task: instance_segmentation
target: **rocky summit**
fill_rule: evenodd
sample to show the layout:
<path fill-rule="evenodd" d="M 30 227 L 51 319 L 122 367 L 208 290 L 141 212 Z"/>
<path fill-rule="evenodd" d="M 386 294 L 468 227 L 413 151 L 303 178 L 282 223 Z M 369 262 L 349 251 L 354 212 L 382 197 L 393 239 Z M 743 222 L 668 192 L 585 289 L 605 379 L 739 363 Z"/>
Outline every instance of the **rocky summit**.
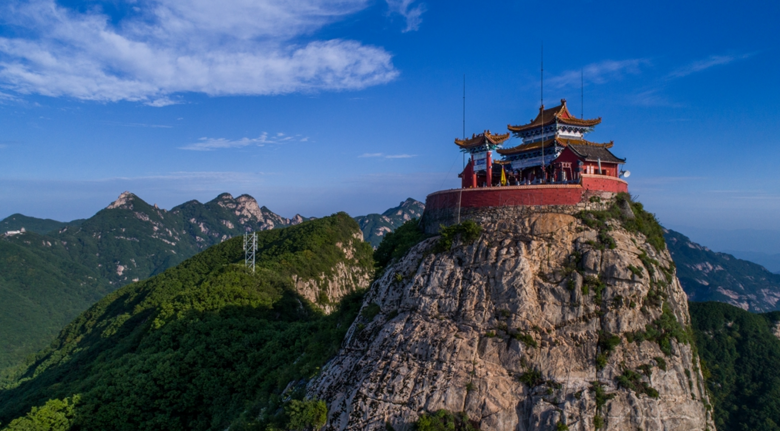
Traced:
<path fill-rule="evenodd" d="M 437 236 L 422 241 L 385 270 L 366 294 L 360 315 L 350 328 L 338 354 L 307 387 L 307 396 L 328 402 L 327 430 L 410 430 L 421 415 L 442 409 L 464 413 L 479 430 L 606 430 L 683 431 L 715 429 L 695 347 L 691 343 L 690 317 L 685 295 L 676 276 L 675 266 L 662 241 L 649 240 L 638 221 L 617 205 L 605 201 L 600 211 L 555 208 L 487 209 L 471 218 L 478 221 L 481 232 L 472 242 L 454 234 L 450 245 Z"/>

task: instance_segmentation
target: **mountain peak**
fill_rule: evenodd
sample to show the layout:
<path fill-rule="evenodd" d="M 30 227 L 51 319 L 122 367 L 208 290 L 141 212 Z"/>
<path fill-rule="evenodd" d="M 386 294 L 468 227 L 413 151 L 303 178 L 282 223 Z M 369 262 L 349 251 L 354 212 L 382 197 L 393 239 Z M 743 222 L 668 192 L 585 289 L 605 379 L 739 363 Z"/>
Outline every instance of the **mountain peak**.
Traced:
<path fill-rule="evenodd" d="M 113 209 L 120 208 L 127 209 L 128 207 L 132 207 L 131 201 L 135 198 L 135 195 L 128 191 L 124 191 L 126 192 L 121 193 L 117 199 L 108 206 L 107 205 L 106 209 Z"/>

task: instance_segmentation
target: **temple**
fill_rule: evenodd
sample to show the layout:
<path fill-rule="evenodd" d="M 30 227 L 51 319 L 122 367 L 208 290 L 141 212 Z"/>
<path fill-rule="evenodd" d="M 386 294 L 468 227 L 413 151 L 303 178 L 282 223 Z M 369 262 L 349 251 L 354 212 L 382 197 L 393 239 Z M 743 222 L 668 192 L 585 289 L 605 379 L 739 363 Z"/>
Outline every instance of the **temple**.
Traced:
<path fill-rule="evenodd" d="M 488 131 L 467 140 L 454 140 L 463 151 L 471 152 L 471 159 L 460 176 L 463 188 L 487 187 L 513 185 L 578 183 L 584 174 L 612 176 L 616 178 L 620 176 L 620 167 L 626 161 L 617 157 L 609 150 L 614 143 L 596 143 L 584 139 L 584 135 L 601 123 L 601 119 L 580 119 L 573 116 L 568 109 L 564 98 L 560 105 L 549 109 L 541 107 L 536 118 L 524 125 L 508 126 L 509 133 L 501 135 L 492 134 Z M 510 148 L 501 147 L 508 140 L 510 133 L 521 140 L 521 144 Z M 493 150 L 501 156 L 502 160 L 493 160 Z"/>
<path fill-rule="evenodd" d="M 493 168 L 494 162 L 492 158 L 492 152 L 501 147 L 505 141 L 509 139 L 511 133 L 501 134 L 492 134 L 488 130 L 478 135 L 474 135 L 469 139 L 455 139 L 455 144 L 459 146 L 462 152 L 470 153 L 470 159 L 461 175 L 463 188 L 491 185 L 493 176 L 494 169 Z"/>
<path fill-rule="evenodd" d="M 563 206 L 576 209 L 628 191 L 627 172 L 621 169 L 627 160 L 612 154 L 613 142 L 599 143 L 586 140 L 584 136 L 601 123 L 601 118 L 583 119 L 574 117 L 568 109 L 564 98 L 558 106 L 546 109 L 542 106 L 534 119 L 523 125 L 509 125 L 507 133 L 497 134 L 487 130 L 468 139 L 455 139 L 455 143 L 461 152 L 469 154 L 469 160 L 460 174 L 461 188 L 434 192 L 426 197 L 425 227 L 434 234 L 441 225 L 449 225 L 487 208 Z M 510 148 L 510 140 L 519 142 Z"/>

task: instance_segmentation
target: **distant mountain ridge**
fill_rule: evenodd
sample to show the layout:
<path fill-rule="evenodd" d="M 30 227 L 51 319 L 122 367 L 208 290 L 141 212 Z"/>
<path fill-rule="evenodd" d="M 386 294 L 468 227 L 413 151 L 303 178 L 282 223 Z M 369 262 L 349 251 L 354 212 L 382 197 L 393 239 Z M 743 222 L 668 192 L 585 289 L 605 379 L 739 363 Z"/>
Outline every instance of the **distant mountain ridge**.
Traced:
<path fill-rule="evenodd" d="M 16 213 L 0 221 L 0 234 L 12 231 L 18 231 L 23 228 L 27 231 L 45 234 L 62 228 L 66 226 L 76 226 L 82 223 L 85 219 L 80 219 L 67 222 L 62 222 L 50 219 L 42 219 L 26 216 L 22 214 Z"/>
<path fill-rule="evenodd" d="M 408 198 L 396 207 L 391 208 L 380 214 L 370 214 L 363 216 L 354 217 L 363 232 L 365 241 L 370 243 L 374 247 L 378 247 L 382 240 L 386 234 L 392 232 L 408 220 L 421 217 L 425 207 L 423 203 L 412 198 Z"/>
<path fill-rule="evenodd" d="M 762 266 L 746 260 L 739 259 L 729 254 L 716 252 L 694 242 L 681 233 L 668 229 L 665 233 L 666 243 L 677 266 L 678 277 L 686 293 L 691 301 L 713 301 L 724 302 L 752 312 L 766 312 L 780 309 L 780 274 L 773 273 Z"/>

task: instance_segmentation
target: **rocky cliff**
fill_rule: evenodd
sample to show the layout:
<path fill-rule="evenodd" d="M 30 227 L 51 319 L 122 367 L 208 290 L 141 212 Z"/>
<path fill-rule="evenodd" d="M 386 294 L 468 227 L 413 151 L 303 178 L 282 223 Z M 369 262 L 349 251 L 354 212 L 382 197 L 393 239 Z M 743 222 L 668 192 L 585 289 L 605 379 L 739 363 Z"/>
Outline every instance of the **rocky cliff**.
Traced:
<path fill-rule="evenodd" d="M 483 232 L 470 244 L 457 239 L 445 252 L 433 252 L 439 240 L 435 236 L 422 242 L 384 272 L 367 293 L 360 316 L 352 325 L 338 354 L 308 386 L 308 396 L 328 401 L 328 430 L 408 429 L 421 414 L 442 409 L 464 413 L 483 430 L 714 430 L 695 348 L 689 343 L 690 323 L 686 297 L 675 275 L 675 267 L 662 242 L 649 240 L 633 220 L 626 229 L 623 222 L 634 217 L 630 206 L 611 206 L 609 201 L 600 212 L 567 212 L 502 211 L 499 216 L 478 217 Z"/>
<path fill-rule="evenodd" d="M 339 303 L 344 297 L 357 290 L 363 290 L 369 287 L 373 276 L 372 268 L 360 264 L 360 251 L 363 241 L 363 233 L 359 231 L 354 233 L 349 241 L 335 243 L 335 246 L 344 254 L 344 260 L 337 263 L 329 269 L 329 273 L 323 272 L 316 277 L 304 278 L 292 274 L 292 278 L 296 292 L 322 309 L 327 315 L 337 309 Z"/>

